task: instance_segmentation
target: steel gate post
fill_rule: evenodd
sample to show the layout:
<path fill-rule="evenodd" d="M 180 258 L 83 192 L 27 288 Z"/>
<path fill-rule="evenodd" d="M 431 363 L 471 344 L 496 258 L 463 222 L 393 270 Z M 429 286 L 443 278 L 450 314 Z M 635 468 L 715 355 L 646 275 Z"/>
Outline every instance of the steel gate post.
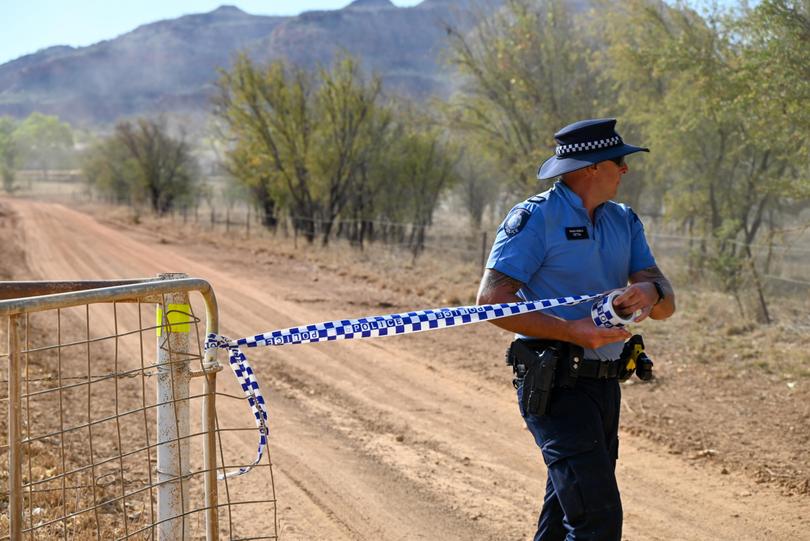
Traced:
<path fill-rule="evenodd" d="M 204 475 L 206 518 L 206 541 L 215 541 L 219 538 L 218 515 L 218 492 L 216 469 L 217 465 L 216 446 L 216 379 L 218 370 L 222 369 L 217 360 L 218 348 L 205 353 L 203 361 L 204 380 L 203 385 L 204 395 L 202 413 L 202 426 L 205 433 L 204 440 L 203 458 L 205 471 Z M 206 334 L 218 334 L 219 330 L 218 315 L 218 307 L 214 293 L 212 289 L 204 296 L 206 309 Z"/>
<path fill-rule="evenodd" d="M 25 314 L 15 314 L 8 317 L 8 347 L 9 355 L 8 360 L 9 386 L 8 390 L 9 408 L 8 426 L 9 430 L 8 438 L 9 450 L 9 501 L 10 541 L 18 541 L 22 539 L 22 531 L 24 526 L 23 511 L 22 444 L 22 406 L 21 402 L 22 356 L 20 345 L 20 337 L 24 328 Z"/>
<path fill-rule="evenodd" d="M 190 539 L 190 526 L 184 514 L 188 506 L 189 492 L 186 480 L 190 474 L 189 409 L 189 316 L 184 316 L 182 312 L 190 312 L 189 297 L 186 292 L 164 294 L 164 302 L 159 306 L 160 322 L 157 340 L 157 362 L 158 366 L 157 389 L 157 475 L 158 481 L 157 498 L 158 514 L 157 537 L 159 541 L 186 541 Z M 164 280 L 186 278 L 186 274 L 161 274 L 160 278 Z"/>

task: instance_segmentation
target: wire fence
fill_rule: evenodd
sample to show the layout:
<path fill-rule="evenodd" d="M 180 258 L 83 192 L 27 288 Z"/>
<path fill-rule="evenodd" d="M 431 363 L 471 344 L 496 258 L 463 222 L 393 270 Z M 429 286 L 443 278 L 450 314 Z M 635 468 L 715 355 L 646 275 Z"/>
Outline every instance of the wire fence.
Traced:
<path fill-rule="evenodd" d="M 495 229 L 468 231 L 454 224 L 440 223 L 424 228 L 424 234 L 418 247 L 412 237 L 415 230 L 425 227 L 421 224 L 380 220 L 361 220 L 375 228 L 376 233 L 366 236 L 361 243 L 341 233 L 359 224 L 359 220 L 339 218 L 331 225 L 333 241 L 342 242 L 359 249 L 374 244 L 402 252 L 409 257 L 434 256 L 485 265 L 494 237 Z M 248 206 L 234 206 L 229 208 L 199 210 L 181 209 L 165 218 L 176 225 L 194 226 L 199 229 L 241 236 L 247 239 L 271 239 L 280 236 L 292 239 L 296 248 L 305 245 L 306 241 L 293 222 L 315 221 L 313 230 L 319 234 L 324 228 L 323 220 L 292 216 L 281 217 L 274 229 L 263 226 L 260 215 Z M 810 241 L 807 237 L 810 227 L 784 229 L 785 240 L 781 242 L 755 242 L 748 245 L 758 263 L 762 263 L 762 278 L 769 282 L 775 292 L 783 291 L 787 285 L 810 288 L 805 269 L 810 262 Z M 703 244 L 716 241 L 708 238 L 691 236 L 672 226 L 659 224 L 654 220 L 646 220 L 647 224 L 646 236 L 656 254 L 683 262 Z M 726 243 L 746 246 L 742 241 L 731 239 Z"/>
<path fill-rule="evenodd" d="M 340 218 L 330 225 L 331 238 L 358 249 L 371 245 L 401 252 L 402 257 L 437 257 L 484 266 L 495 232 L 495 224 L 471 230 L 458 226 L 467 221 L 462 219 L 450 224 L 446 220 L 428 225 L 386 220 L 362 220 L 365 224 L 374 228 L 373 232 L 366 231 L 358 240 L 356 232 L 358 220 Z M 176 227 L 193 225 L 197 231 L 219 232 L 251 239 L 275 238 L 280 235 L 292 239 L 296 248 L 306 242 L 305 238 L 293 224 L 311 222 L 317 238 L 323 229 L 324 221 L 300 216 L 282 216 L 273 228 L 266 227 L 255 207 L 228 196 L 200 203 L 195 206 L 175 209 L 167 218 Z M 773 242 L 758 241 L 747 246 L 752 250 L 759 272 L 759 278 L 771 294 L 779 296 L 794 294 L 797 287 L 804 291 L 810 290 L 810 283 L 804 270 L 810 262 L 810 223 L 800 223 L 780 228 Z M 659 260 L 672 257 L 679 266 L 690 260 L 701 259 L 695 248 L 713 240 L 689 235 L 681 228 L 662 223 L 657 217 L 645 217 L 648 237 Z M 75 201 L 87 201 L 97 199 L 87 188 L 75 189 L 80 183 L 72 182 L 68 194 Z M 64 182 L 43 183 L 40 178 L 39 184 L 47 184 L 50 191 L 62 193 L 57 188 L 69 185 Z M 727 243 L 745 246 L 743 242 L 731 238 Z M 447 215 L 457 216 L 458 212 L 448 212 Z M 690 280 L 695 278 L 694 272 L 690 272 Z M 227 192 L 221 185 L 219 191 Z M 215 179 L 218 186 L 222 179 Z"/>
<path fill-rule="evenodd" d="M 399 251 L 413 259 L 422 255 L 454 259 L 458 261 L 472 262 L 483 268 L 494 238 L 495 228 L 493 224 L 472 230 L 458 225 L 467 221 L 460 218 L 456 223 L 438 220 L 442 223 L 420 224 L 390 220 L 341 218 L 330 224 L 331 237 L 359 249 L 372 244 Z M 295 246 L 307 242 L 294 223 L 303 224 L 311 222 L 316 236 L 320 235 L 326 222 L 322 219 L 299 216 L 281 216 L 273 228 L 266 227 L 261 216 L 252 205 L 225 197 L 190 207 L 177 208 L 166 217 L 175 225 L 192 226 L 199 230 L 237 235 L 250 239 L 274 238 L 279 235 L 293 239 Z M 810 289 L 810 283 L 804 270 L 810 262 L 810 222 L 781 228 L 779 241 L 769 242 L 758 241 L 749 245 L 758 264 L 762 263 L 760 277 L 775 294 L 790 293 L 792 288 Z M 656 251 L 656 256 L 672 257 L 681 263 L 701 245 L 714 240 L 688 235 L 682 228 L 662 223 L 658 218 L 646 217 L 648 239 Z M 359 241 L 351 231 L 359 226 L 360 222 L 373 227 L 374 231 L 366 232 Z M 85 190 L 71 192 L 75 200 L 86 200 L 94 196 Z M 724 242 L 745 246 L 742 241 L 732 239 Z"/>
<path fill-rule="evenodd" d="M 250 464 L 255 447 L 255 429 L 244 396 L 216 390 L 216 372 L 222 367 L 205 362 L 199 325 L 203 323 L 191 306 L 174 303 L 170 293 L 154 297 L 76 305 L 10 315 L 0 379 L 0 433 L 8 434 L 8 444 L 0 446 L 0 539 L 217 539 L 277 539 L 276 499 L 269 455 L 249 476 L 216 481 L 216 474 Z M 188 348 L 176 348 L 175 335 L 184 334 Z M 168 515 L 166 505 L 173 500 L 176 506 Z M 188 384 L 185 393 L 180 390 L 182 377 Z M 224 415 L 220 412 L 235 412 L 242 415 Z"/>

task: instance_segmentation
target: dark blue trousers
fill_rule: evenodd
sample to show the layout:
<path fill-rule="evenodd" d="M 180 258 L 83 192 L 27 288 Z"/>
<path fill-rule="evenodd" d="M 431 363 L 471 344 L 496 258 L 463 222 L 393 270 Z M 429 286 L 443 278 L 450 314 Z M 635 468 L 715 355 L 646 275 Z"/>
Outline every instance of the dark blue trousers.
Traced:
<path fill-rule="evenodd" d="M 555 389 L 551 399 L 548 415 L 543 416 L 525 415 L 521 405 L 521 414 L 541 451 L 548 471 L 546 492 L 534 541 L 621 541 L 622 511 L 620 496 L 615 476 L 615 466 L 618 455 L 618 429 L 620 406 L 620 389 L 618 380 L 603 380 L 579 378 L 574 389 Z M 518 403 L 522 392 L 522 387 L 518 387 Z"/>

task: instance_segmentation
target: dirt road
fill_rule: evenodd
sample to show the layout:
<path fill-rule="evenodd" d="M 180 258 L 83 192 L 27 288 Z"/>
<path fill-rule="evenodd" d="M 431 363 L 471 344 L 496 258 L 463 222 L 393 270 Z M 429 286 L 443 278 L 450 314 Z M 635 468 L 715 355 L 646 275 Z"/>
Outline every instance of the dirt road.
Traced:
<path fill-rule="evenodd" d="M 499 383 L 453 367 L 502 362 L 500 356 L 509 336 L 490 325 L 480 325 L 403 337 L 249 351 L 271 409 L 270 451 L 274 462 L 282 539 L 522 539 L 529 538 L 546 481 L 541 459 L 517 412 L 507 374 Z M 149 276 L 161 272 L 183 272 L 209 280 L 220 302 L 222 332 L 235 338 L 290 325 L 394 311 L 415 306 L 382 310 L 374 305 L 375 289 L 347 283 L 295 260 L 279 260 L 261 267 L 250 254 L 244 266 L 234 263 L 235 254 L 226 247 L 206 247 L 176 243 L 163 243 L 139 230 L 116 231 L 79 212 L 54 204 L 5 200 L 19 215 L 31 279 L 105 279 Z M 806 498 L 789 498 L 735 474 L 723 475 L 668 453 L 646 440 L 623 433 L 618 471 L 623 496 L 626 540 L 809 539 L 810 509 Z M 243 434 L 228 444 L 254 449 L 255 434 Z M 236 384 L 228 372 L 223 372 L 220 386 L 236 393 Z M 248 410 L 220 412 L 220 416 L 249 416 Z"/>

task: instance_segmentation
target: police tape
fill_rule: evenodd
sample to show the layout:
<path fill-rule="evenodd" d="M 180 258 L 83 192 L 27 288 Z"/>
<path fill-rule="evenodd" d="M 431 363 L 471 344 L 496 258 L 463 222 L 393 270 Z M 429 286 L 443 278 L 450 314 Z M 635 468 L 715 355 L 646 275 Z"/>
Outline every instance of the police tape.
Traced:
<path fill-rule="evenodd" d="M 621 316 L 614 307 L 613 303 L 616 298 L 625 291 L 622 289 L 613 291 L 608 294 L 604 295 L 592 306 L 591 315 L 594 324 L 598 327 L 612 328 L 613 327 L 622 327 L 633 322 L 634 318 L 638 316 L 641 312 L 636 312 L 626 317 Z"/>
<path fill-rule="evenodd" d="M 618 290 L 607 294 L 582 295 L 522 302 L 432 309 L 347 320 L 338 320 L 272 331 L 235 340 L 216 334 L 208 334 L 205 343 L 205 349 L 227 349 L 229 353 L 229 363 L 247 399 L 253 413 L 259 433 L 257 456 L 253 463 L 234 471 L 219 475 L 219 479 L 229 478 L 247 473 L 261 460 L 269 433 L 267 408 L 256 377 L 241 347 L 277 346 L 400 335 L 477 323 L 563 306 L 572 306 L 596 299 L 591 310 L 591 318 L 597 327 L 610 327 L 623 326 L 633 320 L 618 316 L 612 302 L 622 291 Z"/>

